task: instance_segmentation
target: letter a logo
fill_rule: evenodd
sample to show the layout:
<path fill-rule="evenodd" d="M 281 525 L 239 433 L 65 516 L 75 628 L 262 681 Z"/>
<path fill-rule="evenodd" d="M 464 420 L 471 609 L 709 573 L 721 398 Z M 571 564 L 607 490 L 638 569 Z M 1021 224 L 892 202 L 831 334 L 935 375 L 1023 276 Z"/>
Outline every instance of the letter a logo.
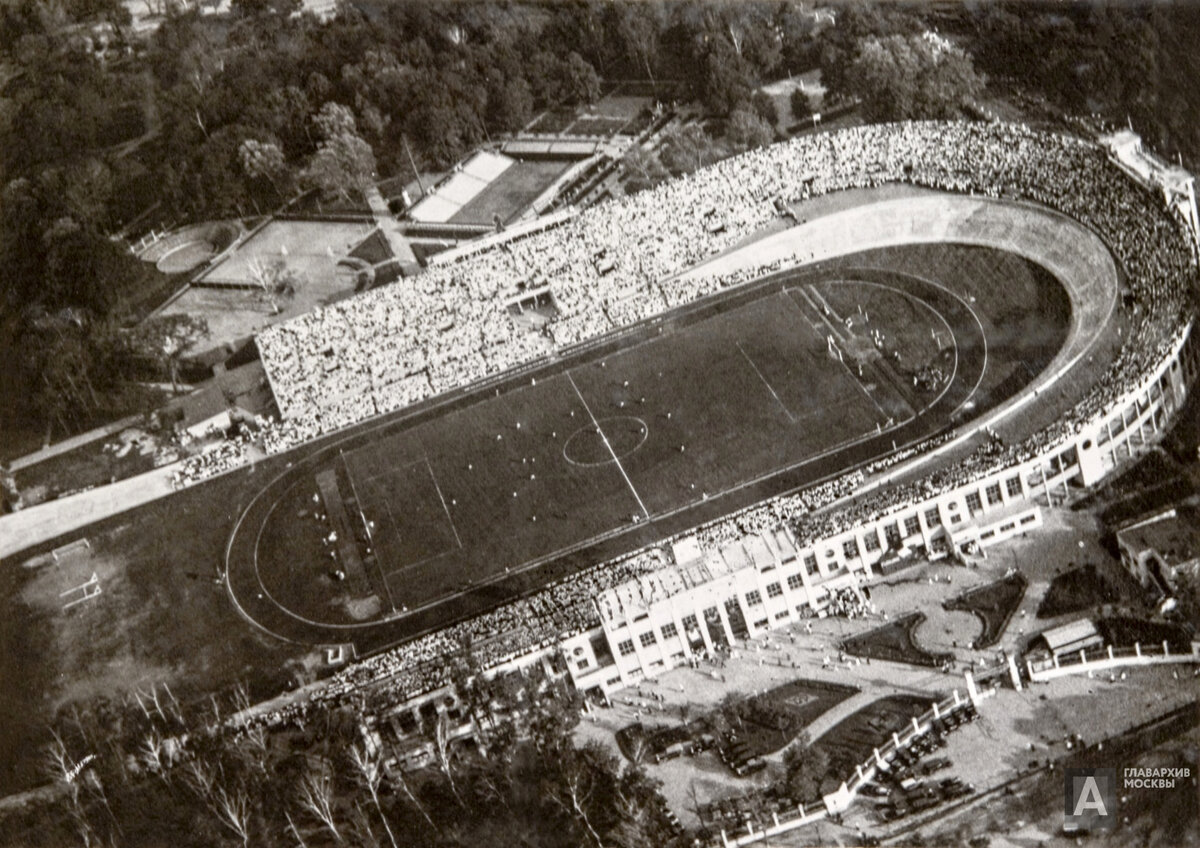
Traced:
<path fill-rule="evenodd" d="M 1116 823 L 1116 805 L 1115 800 L 1116 770 L 1112 768 L 1079 768 L 1064 770 L 1064 830 L 1068 832 L 1086 832 L 1114 827 Z"/>
<path fill-rule="evenodd" d="M 1087 776 L 1083 782 L 1073 814 L 1076 818 L 1083 816 L 1087 810 L 1094 811 L 1100 816 L 1107 816 L 1108 812 L 1094 776 Z"/>

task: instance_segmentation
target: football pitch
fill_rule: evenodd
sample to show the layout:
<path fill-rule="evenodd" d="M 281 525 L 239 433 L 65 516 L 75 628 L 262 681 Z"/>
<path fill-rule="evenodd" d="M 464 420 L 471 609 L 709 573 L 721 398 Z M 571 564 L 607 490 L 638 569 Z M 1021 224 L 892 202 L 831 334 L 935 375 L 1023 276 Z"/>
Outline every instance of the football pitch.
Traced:
<path fill-rule="evenodd" d="M 412 608 L 494 575 L 497 564 L 512 570 L 608 532 L 669 514 L 778 469 L 834 449 L 886 425 L 889 415 L 847 365 L 829 354 L 827 342 L 788 290 L 626 348 L 499 392 L 438 418 L 344 453 L 362 513 L 371 524 L 376 556 L 396 606 Z"/>
<path fill-rule="evenodd" d="M 360 652 L 377 649 L 470 615 L 606 559 L 655 542 L 774 495 L 809 485 L 941 431 L 976 393 L 987 364 L 985 330 L 966 299 L 933 281 L 899 272 L 841 264 L 783 273 L 715 296 L 492 382 L 439 398 L 325 442 L 266 487 L 243 517 L 228 550 L 231 587 L 247 615 L 275 634 L 305 642 L 353 641 Z M 350 515 L 366 572 L 378 604 L 367 614 L 352 604 L 352 580 L 340 584 L 327 513 Z M 904 309 L 905 355 L 919 351 L 945 375 L 937 386 L 916 386 L 900 365 L 874 351 L 872 333 L 898 326 L 888 313 Z M 314 475 L 334 468 L 346 509 L 322 509 Z"/>

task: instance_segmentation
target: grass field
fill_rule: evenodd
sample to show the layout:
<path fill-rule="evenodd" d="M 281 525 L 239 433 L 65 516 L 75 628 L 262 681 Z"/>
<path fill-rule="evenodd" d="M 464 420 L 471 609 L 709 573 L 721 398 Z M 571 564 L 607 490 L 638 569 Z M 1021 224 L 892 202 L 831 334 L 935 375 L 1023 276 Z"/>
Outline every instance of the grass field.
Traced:
<path fill-rule="evenodd" d="M 815 313 L 799 304 L 791 291 L 778 290 L 710 318 L 675 328 L 619 352 L 593 357 L 563 371 L 479 399 L 446 415 L 344 452 L 344 459 L 372 532 L 375 550 L 396 607 L 414 608 L 632 523 L 677 510 L 875 431 L 888 418 L 850 369 L 830 356 Z M 303 561 L 288 521 L 268 527 L 258 553 L 265 586 L 278 601 L 304 606 L 306 592 L 297 590 L 296 564 Z M 289 502 L 302 503 L 316 488 L 307 482 Z M 326 609 L 327 601 L 316 592 L 317 608 Z M 274 514 L 288 518 L 293 505 Z M 314 607 L 305 616 L 320 617 Z"/>
<path fill-rule="evenodd" d="M 482 610 L 560 577 L 783 491 L 789 491 L 939 431 L 950 421 L 997 404 L 1021 389 L 1062 343 L 1068 312 L 1060 289 L 1024 260 L 980 248 L 944 245 L 874 251 L 785 274 L 723 295 L 482 389 L 458 393 L 371 426 L 369 435 L 343 437 L 338 447 L 311 456 L 262 494 L 230 545 L 231 590 L 248 615 L 273 632 L 304 643 L 352 639 L 360 651 L 372 650 Z M 315 494 L 314 474 L 336 462 L 373 576 L 381 613 L 402 612 L 402 617 L 372 622 L 348 586 L 337 579 L 333 545 L 320 539 L 332 529 L 293 521 Z M 916 371 L 936 379 L 913 380 Z"/>
<path fill-rule="evenodd" d="M 508 222 L 521 213 L 562 174 L 570 167 L 571 163 L 563 160 L 540 161 L 532 160 L 517 160 L 451 217 L 450 223 L 493 224 L 494 216 L 499 215 L 502 222 Z"/>
<path fill-rule="evenodd" d="M 844 640 L 841 648 L 848 654 L 880 660 L 932 667 L 938 667 L 953 659 L 953 655 L 948 653 L 931 653 L 921 646 L 915 636 L 915 631 L 925 619 L 924 613 L 915 612 L 896 619 L 890 623 Z"/>

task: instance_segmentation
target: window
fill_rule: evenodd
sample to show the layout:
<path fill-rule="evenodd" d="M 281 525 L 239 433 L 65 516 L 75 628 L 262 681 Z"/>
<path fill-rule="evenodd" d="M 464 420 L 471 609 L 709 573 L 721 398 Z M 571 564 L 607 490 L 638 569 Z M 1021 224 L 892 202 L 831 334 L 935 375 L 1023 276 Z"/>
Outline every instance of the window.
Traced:
<path fill-rule="evenodd" d="M 671 622 L 664 625 L 661 629 L 662 637 L 665 639 L 677 636 L 678 631 L 676 625 L 672 622 Z"/>
<path fill-rule="evenodd" d="M 889 548 L 899 548 L 902 540 L 899 524 L 888 524 L 885 528 L 885 535 Z"/>
<path fill-rule="evenodd" d="M 577 665 L 578 669 L 581 670 L 588 668 L 589 664 L 589 660 L 586 658 L 582 658 L 578 660 Z"/>
<path fill-rule="evenodd" d="M 859 552 L 858 544 L 856 539 L 850 538 L 843 542 L 843 554 L 846 559 L 850 559 L 858 556 Z"/>
<path fill-rule="evenodd" d="M 810 553 L 804 556 L 804 566 L 807 574 L 811 576 L 818 573 L 816 554 Z"/>
<path fill-rule="evenodd" d="M 993 483 L 988 486 L 986 490 L 986 495 L 989 506 L 1001 503 L 1002 499 L 1002 495 L 999 483 Z"/>
<path fill-rule="evenodd" d="M 873 532 L 869 532 L 864 537 L 864 541 L 866 549 L 872 552 L 880 550 L 880 544 L 877 533 Z"/>
<path fill-rule="evenodd" d="M 773 598 L 780 597 L 782 594 L 782 588 L 778 582 L 770 583 L 766 588 L 768 597 Z"/>
<path fill-rule="evenodd" d="M 1037 515 L 1031 514 L 1020 519 L 1020 523 L 1023 525 L 1035 522 L 1037 519 Z"/>
<path fill-rule="evenodd" d="M 966 500 L 966 505 L 969 512 L 973 515 L 983 510 L 982 500 L 980 495 L 976 492 L 967 493 Z"/>
<path fill-rule="evenodd" d="M 792 574 L 787 579 L 787 585 L 790 590 L 798 590 L 802 588 L 803 584 L 803 580 L 801 574 Z"/>
<path fill-rule="evenodd" d="M 908 536 L 918 535 L 920 532 L 920 527 L 919 518 L 915 515 L 905 518 L 905 535 Z"/>
<path fill-rule="evenodd" d="M 939 526 L 941 523 L 939 511 L 935 506 L 925 511 L 925 518 L 927 526 L 931 528 Z"/>
<path fill-rule="evenodd" d="M 682 621 L 685 631 L 694 631 L 698 630 L 698 621 L 695 615 L 690 614 L 683 617 Z"/>
<path fill-rule="evenodd" d="M 1021 497 L 1022 491 L 1019 476 L 1012 476 L 1006 482 L 1006 487 L 1010 497 Z"/>
<path fill-rule="evenodd" d="M 752 590 L 747 592 L 745 596 L 746 604 L 749 606 L 755 606 L 763 604 L 761 596 L 758 590 Z"/>
<path fill-rule="evenodd" d="M 623 640 L 618 645 L 618 650 L 621 656 L 627 656 L 634 653 L 635 649 L 632 640 Z"/>
<path fill-rule="evenodd" d="M 784 610 L 774 615 L 775 620 L 780 620 L 788 618 L 790 614 L 788 610 Z"/>
<path fill-rule="evenodd" d="M 768 627 L 769 622 L 767 618 L 763 618 L 754 622 L 752 626 L 756 629 L 760 629 Z"/>
<path fill-rule="evenodd" d="M 657 637 L 653 631 L 647 631 L 639 634 L 639 640 L 643 648 L 644 647 L 649 647 L 657 643 Z"/>

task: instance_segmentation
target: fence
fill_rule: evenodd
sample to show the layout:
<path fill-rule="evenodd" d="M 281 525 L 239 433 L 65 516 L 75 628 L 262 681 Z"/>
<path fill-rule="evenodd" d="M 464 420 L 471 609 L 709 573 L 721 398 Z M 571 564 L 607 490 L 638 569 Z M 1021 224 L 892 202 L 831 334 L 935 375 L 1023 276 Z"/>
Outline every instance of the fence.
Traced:
<path fill-rule="evenodd" d="M 872 780 L 882 766 L 931 730 L 934 722 L 966 708 L 977 705 L 981 699 L 995 690 L 980 692 L 970 672 L 966 676 L 969 697 L 963 698 L 956 688 L 951 696 L 912 720 L 911 726 L 892 734 L 892 739 L 882 747 L 874 750 L 871 758 L 855 767 L 855 772 L 834 792 L 824 798 L 824 808 L 807 814 L 799 804 L 794 812 L 772 813 L 773 825 L 757 828 L 753 822 L 747 823 L 747 833 L 731 837 L 721 831 L 721 844 L 726 848 L 741 848 L 820 820 L 848 809 L 864 784 Z M 1145 646 L 1138 643 L 1130 648 L 1116 648 L 1112 646 L 1044 660 L 1025 660 L 1030 681 L 1042 682 L 1070 674 L 1103 671 L 1122 666 L 1136 666 L 1179 663 L 1200 663 L 1200 642 L 1192 642 L 1186 651 L 1172 651 L 1169 642 Z M 1007 669 L 999 667 L 997 681 Z"/>
<path fill-rule="evenodd" d="M 964 698 L 957 689 L 945 700 L 933 704 L 930 709 L 918 717 L 912 718 L 911 725 L 892 734 L 892 738 L 883 747 L 874 749 L 871 758 L 855 767 L 855 772 L 844 781 L 837 791 L 823 798 L 825 808 L 806 814 L 800 804 L 794 813 L 772 813 L 773 825 L 756 829 L 754 822 L 747 822 L 747 833 L 731 837 L 721 830 L 721 844 L 726 848 L 741 848 L 840 813 L 849 808 L 863 785 L 873 779 L 881 766 L 890 761 L 900 752 L 931 731 L 935 723 L 961 710 L 974 709 L 982 698 L 995 692 L 980 692 L 971 673 L 966 672 L 968 696 Z"/>
<path fill-rule="evenodd" d="M 1179 663 L 1200 663 L 1200 642 L 1192 642 L 1187 650 L 1172 652 L 1168 640 L 1161 643 L 1147 646 L 1137 643 L 1131 648 L 1115 648 L 1111 645 L 1089 651 L 1085 649 L 1076 653 L 1039 660 L 1026 660 L 1026 669 L 1032 682 L 1042 682 L 1072 674 L 1104 671 L 1124 666 L 1136 666 Z"/>

